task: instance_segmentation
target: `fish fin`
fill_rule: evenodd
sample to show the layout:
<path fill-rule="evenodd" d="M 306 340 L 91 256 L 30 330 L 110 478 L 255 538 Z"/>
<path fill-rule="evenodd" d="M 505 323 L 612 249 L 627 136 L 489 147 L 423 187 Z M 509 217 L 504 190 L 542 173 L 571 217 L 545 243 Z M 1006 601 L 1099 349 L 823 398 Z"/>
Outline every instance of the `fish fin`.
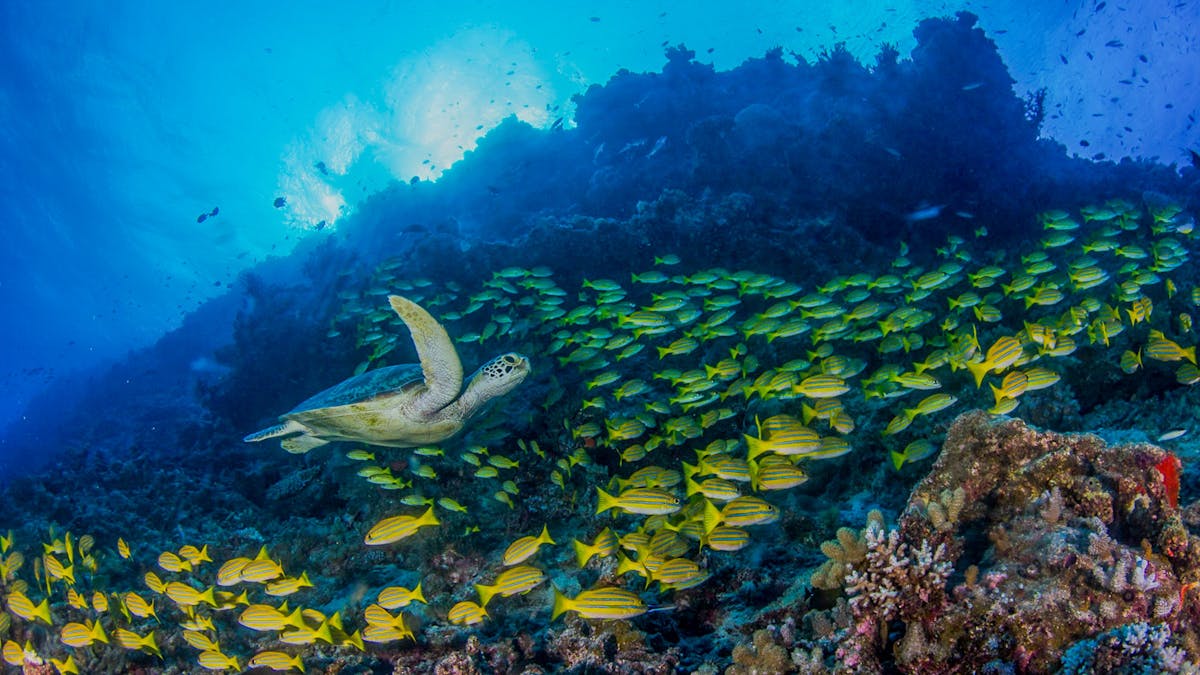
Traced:
<path fill-rule="evenodd" d="M 475 584 L 475 588 L 480 598 L 480 606 L 485 608 L 497 591 L 497 587 L 479 584 Z"/>
<path fill-rule="evenodd" d="M 974 377 L 977 388 L 981 386 L 983 379 L 990 370 L 992 366 L 992 364 L 986 360 L 976 362 L 971 362 L 966 364 L 968 369 Z"/>
<path fill-rule="evenodd" d="M 570 609 L 570 599 L 555 587 L 554 590 L 554 597 L 552 609 L 552 621 L 564 612 Z"/>
<path fill-rule="evenodd" d="M 599 514 L 617 506 L 617 500 L 611 495 L 606 492 L 598 486 L 596 489 L 598 497 L 598 504 L 596 513 Z"/>
<path fill-rule="evenodd" d="M 722 519 L 721 511 L 709 500 L 705 499 L 703 515 L 703 525 L 706 536 L 714 530 L 720 523 Z"/>
<path fill-rule="evenodd" d="M 594 554 L 590 547 L 576 539 L 572 539 L 573 545 L 579 568 L 583 568 Z"/>

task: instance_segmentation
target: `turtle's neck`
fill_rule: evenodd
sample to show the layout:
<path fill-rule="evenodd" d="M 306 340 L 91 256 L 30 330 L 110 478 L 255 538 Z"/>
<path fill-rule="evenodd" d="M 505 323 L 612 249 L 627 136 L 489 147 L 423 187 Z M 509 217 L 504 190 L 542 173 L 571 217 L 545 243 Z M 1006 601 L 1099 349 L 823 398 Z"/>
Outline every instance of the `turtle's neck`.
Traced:
<path fill-rule="evenodd" d="M 464 421 L 476 413 L 481 406 L 486 402 L 487 398 L 484 393 L 484 387 L 479 386 L 481 375 L 477 373 L 466 385 L 461 395 L 442 410 L 441 415 L 448 415 Z"/>

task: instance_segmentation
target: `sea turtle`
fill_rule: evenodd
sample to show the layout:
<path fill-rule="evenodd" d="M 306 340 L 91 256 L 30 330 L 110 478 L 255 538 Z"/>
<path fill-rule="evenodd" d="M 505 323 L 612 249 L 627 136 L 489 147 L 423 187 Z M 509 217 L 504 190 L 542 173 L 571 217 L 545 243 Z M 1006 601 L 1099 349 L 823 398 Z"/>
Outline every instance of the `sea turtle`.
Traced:
<path fill-rule="evenodd" d="M 487 362 L 475 373 L 462 392 L 463 371 L 458 355 L 445 329 L 427 311 L 408 299 L 394 295 L 388 297 L 391 307 L 409 328 L 420 362 L 374 369 L 352 377 L 311 397 L 280 417 L 282 423 L 246 436 L 245 443 L 283 436 L 281 446 L 290 453 L 303 453 L 332 441 L 356 441 L 376 445 L 404 448 L 436 443 L 454 435 L 490 401 L 506 394 L 523 381 L 530 371 L 529 359 L 517 353 L 506 353 Z"/>

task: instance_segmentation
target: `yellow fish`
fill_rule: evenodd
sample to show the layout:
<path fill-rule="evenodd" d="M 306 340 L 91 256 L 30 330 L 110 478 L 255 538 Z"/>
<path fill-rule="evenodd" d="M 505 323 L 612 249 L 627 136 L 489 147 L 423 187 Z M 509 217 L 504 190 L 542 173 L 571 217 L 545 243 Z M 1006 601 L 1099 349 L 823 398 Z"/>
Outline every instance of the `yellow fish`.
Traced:
<path fill-rule="evenodd" d="M 268 558 L 266 559 L 256 559 L 249 562 L 242 566 L 239 572 L 239 580 L 248 582 L 261 583 L 270 581 L 284 575 L 282 567 L 275 561 Z"/>
<path fill-rule="evenodd" d="M 123 604 L 126 609 L 135 616 L 143 618 L 152 617 L 157 618 L 152 602 L 147 601 L 135 592 L 126 592 L 121 598 Z"/>
<path fill-rule="evenodd" d="M 247 663 L 248 668 L 264 667 L 279 672 L 295 669 L 303 673 L 304 669 L 303 661 L 300 656 L 294 656 L 278 651 L 264 651 L 254 655 Z"/>
<path fill-rule="evenodd" d="M 581 592 L 574 598 L 568 598 L 555 587 L 552 611 L 552 620 L 567 611 L 573 611 L 588 619 L 628 619 L 645 613 L 648 609 L 637 595 L 624 589 L 601 587 Z"/>
<path fill-rule="evenodd" d="M 370 545 L 382 545 L 396 542 L 415 534 L 421 527 L 441 525 L 431 506 L 425 513 L 417 517 L 406 515 L 392 517 L 384 519 L 371 528 L 365 538 L 365 544 Z"/>
<path fill-rule="evenodd" d="M 593 556 L 610 556 L 616 553 L 618 545 L 616 537 L 610 528 L 606 527 L 597 535 L 591 544 L 585 544 L 577 540 L 573 540 L 573 547 L 575 551 L 579 567 L 584 567 Z"/>
<path fill-rule="evenodd" d="M 238 557 L 227 561 L 218 569 L 217 585 L 222 586 L 231 586 L 241 582 L 241 574 L 246 565 L 252 562 L 250 558 Z"/>
<path fill-rule="evenodd" d="M 170 582 L 165 589 L 166 595 L 178 605 L 182 607 L 190 607 L 198 605 L 202 602 L 215 607 L 217 603 L 214 597 L 214 588 L 210 587 L 204 591 L 200 591 L 187 584 L 180 582 Z"/>
<path fill-rule="evenodd" d="M 284 614 L 280 609 L 269 605 L 261 604 L 255 604 L 247 607 L 239 617 L 238 623 L 252 630 L 261 631 L 278 631 L 290 626 L 297 628 L 304 628 L 308 625 L 305 623 L 302 610 L 298 608 L 289 615 Z"/>
<path fill-rule="evenodd" d="M 131 631 L 121 628 L 117 628 L 114 634 L 119 644 L 126 649 L 143 651 L 152 654 L 161 658 L 161 652 L 157 644 L 154 631 L 152 631 L 145 636 L 139 635 Z"/>
<path fill-rule="evenodd" d="M 526 565 L 519 565 L 504 571 L 498 576 L 495 583 L 491 585 L 476 584 L 475 587 L 481 599 L 480 606 L 486 608 L 492 597 L 498 594 L 504 597 L 527 593 L 545 580 L 546 576 L 540 569 Z"/>
<path fill-rule="evenodd" d="M 198 663 L 203 667 L 212 670 L 225 670 L 227 669 L 237 671 L 241 670 L 240 664 L 235 657 L 225 655 L 220 651 L 216 649 L 201 651 L 198 657 Z"/>
<path fill-rule="evenodd" d="M 184 630 L 182 634 L 185 641 L 193 647 L 201 651 L 218 651 L 220 648 L 218 643 L 212 638 L 200 631 L 192 630 Z"/>
<path fill-rule="evenodd" d="M 176 554 L 172 552 L 162 552 L 158 558 L 158 565 L 166 571 L 178 573 L 192 571 L 193 567 L 191 563 L 182 559 Z"/>
<path fill-rule="evenodd" d="M 204 562 L 211 562 L 212 560 L 208 552 L 208 546 L 204 545 L 201 549 L 191 545 L 185 545 L 179 549 L 178 555 L 194 567 Z"/>
<path fill-rule="evenodd" d="M 52 625 L 48 598 L 40 604 L 35 606 L 31 600 L 23 593 L 19 591 L 13 591 L 7 595 L 6 603 L 9 610 L 15 615 L 27 621 L 41 620 L 48 625 Z"/>
<path fill-rule="evenodd" d="M 625 491 L 614 497 L 597 486 L 598 502 L 597 514 L 613 508 L 618 508 L 629 513 L 648 515 L 659 514 L 671 514 L 680 510 L 680 499 L 673 494 L 658 488 L 633 488 Z"/>
<path fill-rule="evenodd" d="M 300 589 L 313 586 L 305 571 L 298 577 L 290 577 L 276 580 L 268 583 L 265 588 L 265 593 L 272 596 L 279 597 L 287 596 L 298 592 Z"/>
<path fill-rule="evenodd" d="M 472 601 L 462 601 L 453 606 L 448 613 L 448 619 L 453 623 L 459 625 L 473 625 L 482 622 L 488 615 L 485 608 Z"/>
<path fill-rule="evenodd" d="M 95 622 L 90 625 L 72 622 L 63 626 L 60 632 L 60 637 L 63 643 L 69 646 L 78 648 L 88 646 L 97 641 L 107 643 L 108 638 L 99 622 Z"/>
<path fill-rule="evenodd" d="M 71 674 L 78 675 L 80 672 L 72 654 L 65 661 L 52 658 L 50 660 L 51 663 L 60 675 Z"/>
<path fill-rule="evenodd" d="M 415 601 L 424 604 L 428 603 L 423 595 L 421 583 L 418 583 L 414 589 L 410 590 L 406 588 L 397 586 L 387 587 L 380 591 L 377 603 L 386 609 L 393 610 L 405 607 Z"/>
<path fill-rule="evenodd" d="M 555 544 L 548 533 L 548 529 L 545 525 L 539 535 L 522 537 L 512 543 L 503 554 L 502 564 L 506 566 L 518 565 L 534 555 L 540 546 L 546 544 L 551 545 Z"/>

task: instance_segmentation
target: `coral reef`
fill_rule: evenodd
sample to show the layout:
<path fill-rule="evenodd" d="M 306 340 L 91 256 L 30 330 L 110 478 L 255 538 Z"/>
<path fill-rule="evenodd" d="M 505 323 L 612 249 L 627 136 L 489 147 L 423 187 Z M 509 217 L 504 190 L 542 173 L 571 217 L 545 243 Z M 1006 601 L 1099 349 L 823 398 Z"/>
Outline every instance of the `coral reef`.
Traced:
<path fill-rule="evenodd" d="M 1038 431 L 1018 421 L 971 412 L 953 423 L 901 405 L 908 436 L 927 443 L 946 437 L 937 463 L 887 464 L 879 435 L 902 392 L 895 382 L 938 369 L 944 405 L 980 405 L 988 390 L 972 387 L 963 365 L 1001 332 L 1021 332 L 1020 359 L 1046 356 L 1046 331 L 1080 349 L 1061 354 L 1063 385 L 1024 394 L 1020 411 L 1030 422 L 1058 429 L 1136 428 L 1139 436 L 1193 414 L 1200 387 L 1181 395 L 1165 369 L 1134 379 L 1094 364 L 1144 345 L 1131 335 L 1174 320 L 1198 280 L 1183 256 L 1172 256 L 1180 274 L 1164 279 L 1131 262 L 1161 310 L 1102 350 L 1058 318 L 1081 297 L 1051 308 L 967 280 L 987 262 L 1012 278 L 1028 265 L 1000 237 L 972 260 L 962 223 L 991 225 L 995 235 L 1028 235 L 1040 208 L 1083 202 L 1102 188 L 1184 190 L 1174 171 L 1146 164 L 1092 166 L 1042 141 L 984 32 L 966 15 L 921 23 L 912 61 L 885 47 L 872 70 L 836 46 L 814 63 L 787 63 L 779 49 L 723 74 L 673 47 L 662 73 L 622 73 L 578 98 L 577 129 L 539 132 L 511 119 L 436 184 L 400 185 L 375 198 L 341 228 L 346 240 L 310 249 L 293 279 L 264 270 L 243 277 L 207 325 L 198 318 L 99 379 L 76 407 L 51 395 L 37 408 L 46 428 L 75 433 L 69 448 L 41 476 L 4 485 L 0 496 L 22 545 L 52 544 L 65 531 L 88 532 L 108 548 L 81 589 L 142 589 L 145 570 L 184 543 L 212 542 L 214 557 L 252 556 L 265 545 L 276 563 L 315 582 L 291 605 L 345 618 L 347 634 L 386 585 L 423 583 L 430 602 L 400 615 L 415 635 L 365 649 L 313 640 L 304 653 L 309 671 L 426 673 L 643 672 L 1026 672 L 1189 669 L 1199 651 L 1200 503 L 1176 504 L 1196 491 L 1197 479 L 1163 448 Z M 242 445 L 242 434 L 360 367 L 416 360 L 374 305 L 387 292 L 414 292 L 416 282 L 454 331 L 464 362 L 480 363 L 492 336 L 534 354 L 542 371 L 498 410 L 446 447 L 372 453 L 355 446 L 301 457 Z M 800 457 L 804 486 L 763 492 L 772 522 L 750 523 L 742 551 L 713 548 L 708 495 L 672 467 L 642 475 L 647 485 L 688 489 L 680 517 L 595 514 L 594 489 L 623 479 L 634 447 L 664 466 L 728 455 L 709 491 L 760 491 L 758 472 L 779 477 L 780 456 L 744 455 L 748 435 L 773 415 L 799 415 L 823 433 L 825 463 Z M 547 577 L 561 588 L 622 584 L 654 601 L 632 621 L 547 619 L 547 595 L 499 599 L 480 626 L 449 626 L 447 610 L 495 577 L 504 545 L 549 523 L 560 548 L 537 552 Z M 741 306 L 695 334 L 673 363 L 643 344 L 624 321 L 669 286 L 679 304 Z M 576 568 L 567 540 L 596 538 L 608 517 L 625 563 L 668 565 L 653 545 L 687 550 L 689 569 L 704 570 L 695 587 L 631 578 L 611 556 Z M 100 646 L 80 655 L 94 671 L 173 672 L 196 657 L 178 634 L 184 607 L 160 600 L 160 637 L 169 663 Z M 796 372 L 867 373 L 875 395 L 847 397 L 843 412 L 796 395 Z M 418 506 L 441 513 L 443 528 L 389 549 L 363 546 L 369 524 Z M 750 330 L 752 318 L 804 318 L 800 295 L 827 285 L 821 317 L 795 331 L 834 330 L 824 337 Z M 925 306 L 974 303 L 887 329 L 897 345 L 880 365 L 883 316 L 922 307 L 913 290 L 928 285 Z M 575 355 L 627 384 L 637 372 L 646 394 L 603 394 L 568 364 Z M 230 613 L 217 615 L 224 644 L 239 657 L 279 645 L 276 635 L 247 637 Z M 601 323 L 565 318 L 601 305 L 583 279 L 632 293 Z M 1132 256 L 1144 213 L 1130 203 L 1106 244 Z M 967 216 L 906 220 L 915 196 L 973 209 Z M 665 254 L 688 259 L 676 269 L 654 263 L 661 282 L 620 286 L 640 262 Z M 995 295 L 1008 318 L 971 328 L 982 295 Z M 4 639 L 35 636 L 62 655 L 57 634 L 20 621 Z M 604 435 L 640 425 L 638 446 L 620 448 Z M 709 391 L 726 353 L 734 364 L 727 390 Z M 22 439 L 31 452 L 58 445 L 50 433 Z M 174 581 L 212 586 L 212 567 Z M 55 596 L 56 618 L 86 618 Z M 116 558 L 118 536 L 135 545 L 130 561 Z M 964 104 L 964 85 L 978 82 L 980 104 Z M 1193 231 L 1186 215 L 1160 241 Z M 1110 313 L 1135 309 L 1123 289 Z M 962 363 L 933 362 L 934 353 L 952 350 Z M 665 364 L 699 374 L 660 377 Z M 1076 257 L 1042 252 L 1052 267 Z M 198 343 L 212 362 L 193 368 Z M 545 265 L 557 281 L 520 268 Z M 673 378 L 697 390 L 666 391 Z M 896 270 L 863 264 L 890 258 Z M 912 252 L 891 258 L 897 242 Z M 350 460 L 371 453 L 370 467 Z"/>
<path fill-rule="evenodd" d="M 1107 446 L 1094 436 L 1037 432 L 1018 420 L 996 419 L 977 411 L 963 415 L 951 426 L 939 460 L 914 490 L 896 528 L 887 529 L 876 511 L 861 532 L 845 529 L 821 548 L 830 558 L 812 575 L 814 588 L 842 587 L 853 622 L 849 631 L 834 628 L 835 609 L 811 611 L 808 621 L 820 644 L 837 647 L 836 669 L 845 672 L 956 672 L 982 669 L 993 663 L 1012 663 L 1022 672 L 1052 672 L 1062 664 L 1113 663 L 1119 650 L 1133 663 L 1160 664 L 1164 672 L 1175 672 L 1199 646 L 1198 611 L 1189 594 L 1200 576 L 1200 540 L 1185 530 L 1158 465 L 1169 455 L 1152 445 Z M 1078 642 L 1105 631 L 1114 631 L 1087 644 Z M 1120 632 L 1122 626 L 1142 626 Z"/>
<path fill-rule="evenodd" d="M 1200 669 L 1194 662 L 1188 660 L 1183 650 L 1170 644 L 1173 633 L 1167 624 L 1152 625 L 1142 622 L 1115 627 L 1092 639 L 1083 640 L 1071 647 L 1063 657 L 1060 673 L 1064 675 L 1086 675 L 1094 673 L 1198 673 Z"/>

